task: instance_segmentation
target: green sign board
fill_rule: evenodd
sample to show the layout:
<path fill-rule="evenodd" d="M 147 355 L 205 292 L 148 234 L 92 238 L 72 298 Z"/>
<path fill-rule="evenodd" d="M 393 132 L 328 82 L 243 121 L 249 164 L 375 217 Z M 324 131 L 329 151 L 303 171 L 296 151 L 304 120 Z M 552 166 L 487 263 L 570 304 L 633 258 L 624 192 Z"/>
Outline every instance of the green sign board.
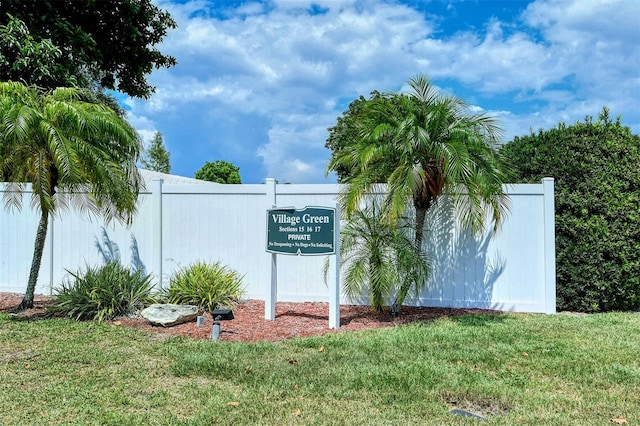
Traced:
<path fill-rule="evenodd" d="M 323 255 L 335 253 L 335 209 L 322 207 L 306 207 L 298 211 L 294 208 L 280 208 L 267 210 L 267 244 L 266 251 L 271 253 L 295 255 Z"/>

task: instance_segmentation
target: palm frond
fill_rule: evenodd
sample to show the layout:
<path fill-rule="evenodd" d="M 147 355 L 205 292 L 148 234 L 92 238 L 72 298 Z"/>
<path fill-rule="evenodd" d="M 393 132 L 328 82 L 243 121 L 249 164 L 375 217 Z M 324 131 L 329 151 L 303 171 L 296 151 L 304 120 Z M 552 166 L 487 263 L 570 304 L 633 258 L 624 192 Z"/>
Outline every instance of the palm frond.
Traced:
<path fill-rule="evenodd" d="M 351 298 L 366 297 L 373 308 L 380 312 L 386 304 L 390 306 L 395 294 L 406 293 L 411 287 L 422 288 L 427 282 L 429 275 L 415 270 L 428 271 L 429 267 L 426 257 L 421 254 L 406 231 L 412 228 L 411 221 L 405 218 L 392 225 L 382 216 L 381 201 L 373 197 L 367 199 L 366 206 L 353 212 L 346 225 L 341 229 L 341 262 L 344 269 L 343 292 Z M 423 282 L 413 282 L 417 279 L 423 279 Z"/>
<path fill-rule="evenodd" d="M 509 175 L 504 161 L 500 159 L 497 149 L 502 133 L 497 119 L 487 114 L 470 113 L 471 108 L 464 100 L 452 94 L 441 94 L 425 75 L 418 75 L 409 80 L 410 92 L 379 96 L 362 105 L 358 113 L 358 137 L 348 146 L 335 156 L 329 168 L 340 166 L 350 171 L 339 199 L 349 219 L 361 206 L 374 185 L 383 182 L 387 182 L 387 193 L 381 205 L 383 210 L 382 216 L 387 224 L 397 223 L 411 204 L 420 212 L 420 222 L 424 215 L 445 191 L 453 195 L 457 219 L 476 233 L 482 232 L 490 218 L 496 230 L 509 211 L 508 199 L 502 187 Z M 417 221 L 414 236 L 416 245 L 422 241 L 422 224 Z"/>
<path fill-rule="evenodd" d="M 140 139 L 133 128 L 113 111 L 106 107 L 95 103 L 84 102 L 79 90 L 74 88 L 60 88 L 47 92 L 15 82 L 0 82 L 0 171 L 3 178 L 32 184 L 33 194 L 31 201 L 32 208 L 41 210 L 43 218 L 68 204 L 68 196 L 57 192 L 87 191 L 88 197 L 81 199 L 77 206 L 102 213 L 108 221 L 114 218 L 129 224 L 136 209 L 141 179 L 135 166 L 142 148 Z M 37 277 L 37 268 L 33 268 L 27 289 L 32 295 Z M 40 238 L 34 251 L 34 260 L 44 245 L 44 238 Z M 5 199 L 5 204 L 19 206 L 21 202 L 14 198 Z M 42 226 L 42 233 L 46 232 L 46 226 Z"/>

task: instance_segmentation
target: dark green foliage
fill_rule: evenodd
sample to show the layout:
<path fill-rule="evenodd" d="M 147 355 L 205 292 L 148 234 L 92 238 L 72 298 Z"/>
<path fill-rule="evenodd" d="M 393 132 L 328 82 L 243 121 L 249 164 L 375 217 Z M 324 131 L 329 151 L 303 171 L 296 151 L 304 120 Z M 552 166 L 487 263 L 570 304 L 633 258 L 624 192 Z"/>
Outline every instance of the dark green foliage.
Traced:
<path fill-rule="evenodd" d="M 555 177 L 556 211 L 557 301 L 558 309 L 591 312 L 634 309 L 640 307 L 640 136 L 632 134 L 630 129 L 622 125 L 619 117 L 615 122 L 610 119 L 608 111 L 605 107 L 596 122 L 590 117 L 571 126 L 561 124 L 550 130 L 515 139 L 501 150 L 511 160 L 516 170 L 518 182 L 538 182 L 545 176 Z"/>
<path fill-rule="evenodd" d="M 74 280 L 67 281 L 54 291 L 55 299 L 51 310 L 53 314 L 66 316 L 78 320 L 88 320 L 92 319 L 100 321 L 133 314 L 154 302 L 152 295 L 153 286 L 150 276 L 145 274 L 140 270 L 134 272 L 124 267 L 118 261 L 112 261 L 103 266 L 95 268 L 88 267 L 85 272 L 80 271 L 76 273 L 69 272 Z"/>
<path fill-rule="evenodd" d="M 155 90 L 147 83 L 146 77 L 153 69 L 175 65 L 175 58 L 162 54 L 155 46 L 161 43 L 169 28 L 175 28 L 176 24 L 168 13 L 160 9 L 149 0 L 117 0 L 103 1 L 85 0 L 63 1 L 41 0 L 3 0 L 0 4 L 0 24 L 8 23 L 11 15 L 23 21 L 36 42 L 48 40 L 60 49 L 61 54 L 50 67 L 51 74 L 38 81 L 32 81 L 29 74 L 19 67 L 0 67 L 0 80 L 24 81 L 28 84 L 38 83 L 41 87 L 51 88 L 68 85 L 69 80 L 74 80 L 80 87 L 90 87 L 95 81 L 101 88 L 114 89 L 132 96 L 146 98 Z M 8 57 L 10 63 L 15 62 L 16 50 L 3 48 L 2 54 Z"/>
<path fill-rule="evenodd" d="M 341 117 L 338 117 L 335 126 L 328 128 L 329 135 L 324 146 L 331 151 L 331 160 L 337 159 L 340 153 L 350 146 L 357 144 L 361 137 L 363 122 L 367 117 L 370 112 L 372 104 L 383 101 L 384 97 L 377 91 L 372 91 L 369 100 L 362 96 L 350 103 L 348 110 L 344 111 Z M 351 175 L 351 168 L 345 164 L 337 164 L 334 171 L 336 172 L 338 178 L 338 182 L 342 182 Z M 384 183 L 385 179 L 382 175 L 379 180 Z"/>
<path fill-rule="evenodd" d="M 239 301 L 243 294 L 242 277 L 236 272 L 218 262 L 211 264 L 203 262 L 197 262 L 180 270 L 171 277 L 169 288 L 165 290 L 166 297 L 169 303 L 198 305 L 201 309 L 209 312 L 222 306 L 233 306 Z"/>
<path fill-rule="evenodd" d="M 242 184 L 239 172 L 239 167 L 235 166 L 231 163 L 223 160 L 218 160 L 214 162 L 206 162 L 204 166 L 195 173 L 195 178 L 202 180 L 225 184 Z"/>
<path fill-rule="evenodd" d="M 79 93 L 84 101 L 103 104 L 116 112 L 121 118 L 125 117 L 125 112 L 114 97 L 107 93 L 93 81 L 79 79 L 63 70 L 59 60 L 62 54 L 61 50 L 48 39 L 36 40 L 31 33 L 24 22 L 9 15 L 9 20 L 6 25 L 0 25 L 0 79 L 17 81 L 43 88 L 53 86 L 75 86 L 82 82 L 85 86 L 79 88 Z M 54 80 L 57 84 L 53 84 Z"/>
<path fill-rule="evenodd" d="M 5 26 L 0 23 L 0 77 L 7 80 L 18 78 L 23 81 L 33 84 L 43 84 L 50 80 L 54 75 L 57 61 L 63 53 L 49 39 L 36 40 L 30 33 L 24 22 L 9 15 Z"/>

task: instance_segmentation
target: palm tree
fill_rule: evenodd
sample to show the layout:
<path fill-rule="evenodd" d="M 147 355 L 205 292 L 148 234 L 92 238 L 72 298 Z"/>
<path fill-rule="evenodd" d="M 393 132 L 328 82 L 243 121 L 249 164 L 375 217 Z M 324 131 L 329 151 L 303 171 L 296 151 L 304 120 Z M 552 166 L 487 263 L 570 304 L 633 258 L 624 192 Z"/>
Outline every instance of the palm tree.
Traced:
<path fill-rule="evenodd" d="M 35 240 L 33 257 L 26 292 L 17 310 L 33 307 L 33 298 L 46 237 L 49 216 L 70 203 L 81 210 L 103 215 L 107 221 L 115 219 L 129 224 L 135 211 L 141 180 L 136 164 L 142 148 L 135 130 L 111 109 L 103 105 L 85 101 L 81 92 L 72 88 L 59 88 L 46 92 L 14 82 L 0 82 L 0 175 L 11 182 L 5 194 L 6 207 L 22 207 L 21 191 L 26 183 L 31 184 L 33 194 L 32 207 L 40 209 L 40 218 Z"/>
<path fill-rule="evenodd" d="M 340 197 L 348 215 L 357 210 L 363 198 L 381 183 L 386 182 L 387 186 L 383 207 L 387 220 L 393 224 L 402 216 L 411 199 L 415 211 L 415 243 L 421 248 L 426 213 L 445 191 L 452 198 L 458 219 L 477 234 L 485 228 L 487 213 L 491 214 L 495 230 L 508 210 L 508 199 L 502 188 L 508 177 L 505 165 L 498 150 L 501 131 L 494 118 L 483 114 L 468 114 L 468 105 L 456 96 L 440 94 L 424 75 L 419 75 L 408 81 L 412 91 L 408 93 L 392 94 L 371 101 L 360 123 L 360 136 L 355 143 L 345 148 L 331 160 L 328 167 L 329 172 L 344 166 L 352 171 L 343 181 L 346 185 Z"/>
<path fill-rule="evenodd" d="M 410 226 L 404 220 L 393 226 L 383 220 L 378 203 L 374 198 L 363 210 L 355 210 L 341 231 L 341 264 L 345 266 L 345 273 L 343 283 L 343 290 L 351 299 L 366 294 L 372 307 L 378 312 L 382 312 L 384 305 L 389 304 L 393 315 L 399 315 L 399 308 L 412 287 L 417 295 L 426 284 L 430 273 L 430 263 L 426 255 L 417 247 L 406 231 Z M 328 270 L 328 263 L 325 263 L 325 277 Z"/>

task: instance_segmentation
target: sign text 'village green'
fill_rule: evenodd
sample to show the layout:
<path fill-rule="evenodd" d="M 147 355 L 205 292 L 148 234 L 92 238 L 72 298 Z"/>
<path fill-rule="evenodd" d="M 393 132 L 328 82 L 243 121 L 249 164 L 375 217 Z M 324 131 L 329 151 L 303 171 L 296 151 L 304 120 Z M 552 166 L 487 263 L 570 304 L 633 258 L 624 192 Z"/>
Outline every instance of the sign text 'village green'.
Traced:
<path fill-rule="evenodd" d="M 267 210 L 267 252 L 282 254 L 303 255 L 319 255 L 335 253 L 335 209 L 320 207 L 306 207 L 300 210 L 283 208 Z"/>

